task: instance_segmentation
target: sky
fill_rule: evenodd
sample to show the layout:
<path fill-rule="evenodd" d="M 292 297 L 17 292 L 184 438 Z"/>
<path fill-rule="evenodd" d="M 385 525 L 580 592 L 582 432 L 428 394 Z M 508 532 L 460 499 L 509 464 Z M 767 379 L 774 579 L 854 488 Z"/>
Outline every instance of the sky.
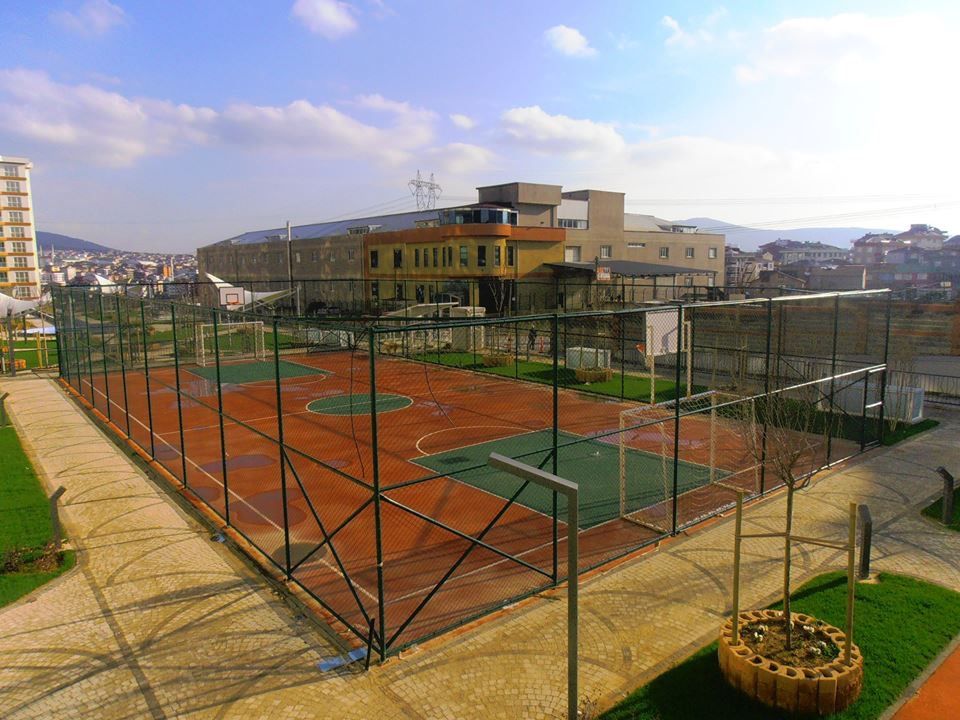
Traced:
<path fill-rule="evenodd" d="M 414 3 L 403 0 L 167 0 L 6 0 L 0 4 L 0 154 L 31 157 L 37 227 L 127 249 L 180 252 L 252 230 L 416 208 L 406 183 L 419 171 L 441 184 L 440 206 L 476 201 L 476 186 L 521 180 L 626 192 L 627 210 L 673 219 L 702 216 L 762 227 L 856 226 L 899 229 L 922 222 L 960 233 L 960 94 L 957 83 L 960 2 L 937 2 L 700 2 L 453 0 Z"/>

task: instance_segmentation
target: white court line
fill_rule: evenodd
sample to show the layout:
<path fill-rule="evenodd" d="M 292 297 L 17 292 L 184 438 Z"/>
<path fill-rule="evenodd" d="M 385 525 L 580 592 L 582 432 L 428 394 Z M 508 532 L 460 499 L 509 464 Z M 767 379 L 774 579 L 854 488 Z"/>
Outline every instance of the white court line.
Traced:
<path fill-rule="evenodd" d="M 178 456 L 185 457 L 186 461 L 222 488 L 223 483 L 200 466 L 188 456 L 184 456 L 175 446 L 153 433 L 162 443 L 174 450 Z M 227 492 L 238 501 L 251 509 L 268 523 L 282 533 L 283 528 L 252 505 L 242 496 L 238 494 L 233 489 L 227 488 Z M 349 581 L 361 592 L 374 602 L 378 602 L 377 596 L 371 593 L 356 581 Z M 346 579 L 340 569 L 322 557 L 319 561 L 336 574 Z M 133 415 L 128 415 L 131 419 L 150 433 L 149 427 Z M 106 398 L 106 394 L 88 382 L 84 381 L 97 393 Z M 126 412 L 124 408 L 112 399 L 108 401 Z"/>

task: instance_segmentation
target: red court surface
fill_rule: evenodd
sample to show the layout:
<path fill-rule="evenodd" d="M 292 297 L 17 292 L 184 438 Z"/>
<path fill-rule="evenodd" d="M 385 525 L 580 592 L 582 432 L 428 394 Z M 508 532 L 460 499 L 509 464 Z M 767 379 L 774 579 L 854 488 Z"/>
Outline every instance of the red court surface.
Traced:
<path fill-rule="evenodd" d="M 893 720 L 945 720 L 949 718 L 960 718 L 960 647 L 953 650 L 936 670 L 922 684 L 916 694 L 905 703 L 893 716 Z"/>
<path fill-rule="evenodd" d="M 369 619 L 380 621 L 373 465 L 379 462 L 384 622 L 390 651 L 470 619 L 550 584 L 555 550 L 561 578 L 565 573 L 565 527 L 559 522 L 556 546 L 552 518 L 516 503 L 447 477 L 437 477 L 414 461 L 419 457 L 553 426 L 553 391 L 547 386 L 395 358 L 376 358 L 376 392 L 403 395 L 414 401 L 407 407 L 378 415 L 376 453 L 373 448 L 371 415 L 320 415 L 305 409 L 313 399 L 370 393 L 370 358 L 366 353 L 335 352 L 283 356 L 284 360 L 323 369 L 327 374 L 282 379 L 279 396 L 274 381 L 222 386 L 224 420 L 221 439 L 216 385 L 180 367 L 181 402 L 177 405 L 177 374 L 172 366 L 150 368 L 149 400 L 144 372 L 106 373 L 83 373 L 80 392 L 104 413 L 149 453 L 153 423 L 153 455 L 167 470 L 281 567 L 285 566 L 285 510 L 294 579 L 340 617 L 357 635 L 365 635 Z M 618 518 L 580 532 L 581 568 L 592 567 L 651 542 L 672 519 L 671 500 L 648 509 L 650 527 Z M 619 412 L 636 404 L 570 390 L 559 390 L 559 429 L 582 436 L 619 429 Z M 752 469 L 682 495 L 676 512 L 681 525 L 697 520 L 734 501 L 736 488 L 754 492 L 758 473 Z M 681 422 L 680 459 L 705 463 L 710 425 L 691 417 Z M 726 430 L 716 435 L 716 465 L 734 472 L 750 464 L 742 438 Z M 661 453 L 661 434 L 636 431 L 627 439 L 629 446 Z M 281 415 L 286 464 L 280 457 Z M 432 479 L 398 488 L 394 485 L 427 477 Z M 472 538 L 480 538 L 485 546 L 471 548 Z M 334 538 L 317 550 L 327 533 Z"/>

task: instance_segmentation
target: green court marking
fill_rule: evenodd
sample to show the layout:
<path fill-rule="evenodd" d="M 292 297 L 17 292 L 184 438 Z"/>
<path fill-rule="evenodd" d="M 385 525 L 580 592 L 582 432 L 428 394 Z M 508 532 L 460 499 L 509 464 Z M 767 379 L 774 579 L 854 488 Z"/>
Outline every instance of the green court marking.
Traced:
<path fill-rule="evenodd" d="M 620 517 L 620 480 L 619 447 L 613 435 L 610 442 L 591 439 L 561 431 L 558 438 L 558 476 L 579 483 L 580 527 L 584 529 Z M 413 462 L 506 499 L 510 498 L 521 485 L 515 477 L 485 466 L 491 451 L 517 459 L 552 472 L 552 460 L 548 458 L 552 442 L 552 430 L 543 430 L 486 442 L 418 458 Z M 626 452 L 626 510 L 630 512 L 664 501 L 666 492 L 672 494 L 673 457 L 666 458 L 668 486 L 663 485 L 663 456 L 627 447 Z M 678 493 L 683 493 L 710 482 L 708 466 L 680 461 L 678 467 Z M 546 489 L 531 483 L 517 498 L 517 502 L 547 516 L 552 516 L 553 494 Z M 561 495 L 558 499 L 558 518 L 563 519 L 567 505 Z M 730 473 L 717 470 L 715 479 L 721 479 Z M 472 470 L 467 468 L 484 465 Z M 575 444 L 562 446 L 577 440 Z"/>
<path fill-rule="evenodd" d="M 308 411 L 320 414 L 343 416 L 353 414 L 353 415 L 370 414 L 371 410 L 371 399 L 369 394 L 355 394 L 351 395 L 341 395 L 322 398 L 310 402 L 307 406 Z M 403 409 L 411 405 L 414 401 L 409 397 L 401 395 L 383 393 L 376 393 L 377 414 Z"/>
<path fill-rule="evenodd" d="M 276 379 L 277 372 L 273 361 L 258 361 L 254 360 L 228 364 L 221 364 L 220 373 L 221 382 L 227 384 L 242 384 Z M 284 360 L 279 360 L 279 378 L 291 378 L 314 375 L 328 375 L 328 371 Z M 215 365 L 190 368 L 190 372 L 211 381 L 216 381 L 217 371 Z"/>

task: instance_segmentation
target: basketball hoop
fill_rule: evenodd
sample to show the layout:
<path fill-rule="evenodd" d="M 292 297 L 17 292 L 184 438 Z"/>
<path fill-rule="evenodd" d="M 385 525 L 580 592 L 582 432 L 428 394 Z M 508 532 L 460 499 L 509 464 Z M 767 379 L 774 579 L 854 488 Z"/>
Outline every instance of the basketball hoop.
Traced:
<path fill-rule="evenodd" d="M 636 344 L 635 348 L 641 355 L 645 355 L 646 345 L 645 343 L 641 342 Z"/>

